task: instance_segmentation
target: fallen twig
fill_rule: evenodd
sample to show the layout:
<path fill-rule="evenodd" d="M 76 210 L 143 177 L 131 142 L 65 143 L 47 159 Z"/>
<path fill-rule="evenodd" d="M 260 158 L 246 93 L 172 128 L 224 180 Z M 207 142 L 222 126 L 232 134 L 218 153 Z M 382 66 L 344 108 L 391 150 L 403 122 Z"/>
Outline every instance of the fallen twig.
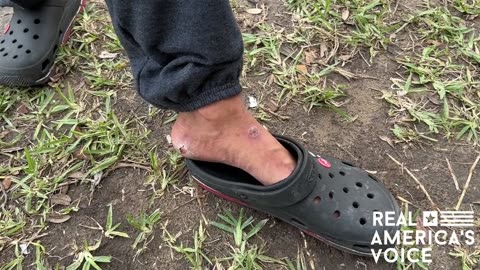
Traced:
<path fill-rule="evenodd" d="M 461 195 L 458 202 L 457 203 L 455 210 L 458 210 L 463 201 L 465 195 L 467 191 L 471 180 L 475 169 L 477 165 L 480 160 L 480 155 L 478 155 L 475 161 L 469 171 L 469 174 L 466 182 Z"/>

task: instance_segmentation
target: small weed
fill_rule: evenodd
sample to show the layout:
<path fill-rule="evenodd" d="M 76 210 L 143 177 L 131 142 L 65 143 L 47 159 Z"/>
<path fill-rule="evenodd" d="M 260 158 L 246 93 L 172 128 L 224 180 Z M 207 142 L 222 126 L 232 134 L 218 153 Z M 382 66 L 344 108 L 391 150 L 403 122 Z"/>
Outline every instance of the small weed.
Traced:
<path fill-rule="evenodd" d="M 457 247 L 454 247 L 454 251 L 448 254 L 452 256 L 461 259 L 462 266 L 462 270 L 470 270 L 475 269 L 475 268 L 478 264 L 480 261 L 480 250 L 477 250 L 471 251 L 465 248 L 459 246 L 455 246 Z"/>
<path fill-rule="evenodd" d="M 182 243 L 180 246 L 173 245 L 172 243 L 169 243 L 170 247 L 177 252 L 183 254 L 184 256 L 191 265 L 191 269 L 198 270 L 202 270 L 204 266 L 204 260 L 211 265 L 212 263 L 210 259 L 206 256 L 202 250 L 203 246 L 203 243 L 206 239 L 205 230 L 201 222 L 198 229 L 198 230 L 194 232 L 194 243 L 193 247 L 184 247 Z"/>
<path fill-rule="evenodd" d="M 455 8 L 461 12 L 468 14 L 475 15 L 480 15 L 480 5 L 478 1 L 479 0 L 454 0 L 453 5 Z"/>
<path fill-rule="evenodd" d="M 122 224 L 120 223 L 119 223 L 113 226 L 113 213 L 112 204 L 109 204 L 108 207 L 108 211 L 105 229 L 104 235 L 109 238 L 113 238 L 116 236 L 127 238 L 129 238 L 129 236 L 128 234 L 123 232 L 117 231 L 115 230 Z"/>
<path fill-rule="evenodd" d="M 152 203 L 154 199 L 162 196 L 167 188 L 173 185 L 179 181 L 184 171 L 184 166 L 182 162 L 183 158 L 176 150 L 167 151 L 164 158 L 160 160 L 157 154 L 154 150 L 151 150 L 149 154 L 150 160 L 150 166 L 153 172 L 145 179 L 145 185 L 150 186 L 153 192 Z"/>
<path fill-rule="evenodd" d="M 45 253 L 45 247 L 43 246 L 39 243 L 32 243 L 35 247 L 35 266 L 37 270 L 45 270 L 49 269 L 45 266 L 45 263 L 43 257 L 42 257 Z"/>
<path fill-rule="evenodd" d="M 447 8 L 433 8 L 420 12 L 409 19 L 409 23 L 415 26 L 415 33 L 421 42 L 435 43 L 435 46 L 423 46 L 421 51 L 413 55 L 410 54 L 397 61 L 406 69 L 407 78 L 392 78 L 394 94 L 384 94 L 385 100 L 396 107 L 390 114 L 398 120 L 394 123 L 405 122 L 421 123 L 428 130 L 420 132 L 419 137 L 428 138 L 424 135 L 443 133 L 448 138 L 454 137 L 458 139 L 462 138 L 475 143 L 479 143 L 480 113 L 478 90 L 480 83 L 478 76 L 478 70 L 473 63 L 480 59 L 478 52 L 478 39 L 473 28 L 467 26 L 462 18 L 454 16 Z M 395 128 L 393 133 L 403 141 L 406 136 L 401 135 L 401 129 Z M 416 137 L 409 133 L 408 137 Z"/>
<path fill-rule="evenodd" d="M 224 258 L 217 260 L 220 262 L 226 260 L 231 261 L 230 265 L 227 269 L 236 270 L 240 270 L 244 269 L 253 270 L 262 270 L 263 268 L 262 263 L 275 264 L 285 266 L 285 263 L 281 260 L 273 258 L 269 256 L 265 255 L 265 251 L 263 247 L 251 246 L 247 245 L 247 241 L 243 241 L 240 245 L 236 247 L 232 247 L 233 252 L 231 253 L 231 257 Z"/>
<path fill-rule="evenodd" d="M 288 268 L 288 270 L 307 270 L 309 269 L 307 265 L 304 253 L 299 250 L 296 258 L 295 261 L 292 261 L 288 259 L 285 259 L 285 262 Z"/>
<path fill-rule="evenodd" d="M 143 241 L 143 248 L 146 248 L 146 244 L 148 243 L 148 238 L 152 233 L 155 226 L 160 220 L 161 216 L 161 213 L 159 209 L 157 209 L 148 215 L 144 213 L 137 219 L 128 214 L 127 220 L 131 226 L 140 231 L 131 247 L 135 250 L 139 244 Z"/>
<path fill-rule="evenodd" d="M 73 263 L 66 267 L 66 270 L 75 270 L 80 268 L 80 266 L 82 270 L 88 270 L 92 268 L 97 270 L 101 270 L 101 267 L 97 264 L 107 263 L 111 263 L 111 256 L 95 256 L 90 253 L 98 249 L 101 243 L 101 239 L 93 246 L 89 246 L 85 242 L 84 249 L 77 254 L 76 255 Z"/>
<path fill-rule="evenodd" d="M 251 237 L 255 236 L 265 225 L 269 219 L 260 220 L 257 224 L 254 224 L 254 218 L 250 217 L 244 220 L 243 211 L 242 207 L 238 218 L 233 217 L 233 215 L 228 210 L 225 215 L 218 214 L 218 217 L 226 223 L 221 223 L 213 221 L 210 221 L 210 224 L 220 229 L 233 234 L 236 246 L 239 247 L 244 241 L 248 241 Z"/>
<path fill-rule="evenodd" d="M 18 243 L 16 243 L 15 246 L 15 259 L 5 264 L 0 270 L 12 270 L 14 269 L 19 270 L 23 269 L 23 263 L 25 258 L 22 253 L 21 251 Z"/>

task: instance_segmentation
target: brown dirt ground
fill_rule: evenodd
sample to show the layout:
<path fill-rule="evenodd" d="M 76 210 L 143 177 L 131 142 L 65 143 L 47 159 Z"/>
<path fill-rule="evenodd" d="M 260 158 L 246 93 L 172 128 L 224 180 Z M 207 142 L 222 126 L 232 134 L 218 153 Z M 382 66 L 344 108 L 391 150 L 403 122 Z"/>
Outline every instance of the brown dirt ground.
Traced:
<path fill-rule="evenodd" d="M 393 148 L 379 138 L 379 136 L 391 136 L 387 113 L 388 105 L 379 98 L 380 93 L 371 89 L 384 89 L 390 85 L 390 81 L 399 67 L 391 59 L 395 51 L 380 53 L 372 66 L 368 66 L 358 55 L 345 68 L 353 73 L 372 76 L 376 79 L 360 79 L 347 81 L 339 76 L 337 82 L 349 85 L 345 91 L 351 100 L 343 107 L 350 115 L 359 116 L 353 123 L 345 122 L 335 113 L 325 108 L 315 109 L 308 113 L 300 106 L 288 106 L 277 112 L 290 120 L 275 119 L 264 124 L 273 132 L 300 138 L 312 150 L 349 160 L 368 170 L 377 171 L 377 175 L 393 193 L 406 199 L 425 210 L 433 208 L 416 183 L 388 158 L 387 153 L 406 164 L 422 182 L 439 208 L 444 209 L 453 207 L 460 193 L 455 189 L 444 158 L 450 160 L 462 187 L 474 158 L 477 154 L 475 148 L 462 142 L 441 140 L 433 145 L 399 144 Z M 94 220 L 104 224 L 108 204 L 112 202 L 114 206 L 114 223 L 122 222 L 121 230 L 135 236 L 135 232 L 124 219 L 127 214 L 135 215 L 158 208 L 168 214 L 162 221 L 169 220 L 168 228 L 171 233 L 182 232 L 180 239 L 187 245 L 192 243 L 192 235 L 203 215 L 207 220 L 215 220 L 217 213 L 226 208 L 238 213 L 239 206 L 219 199 L 209 194 L 195 191 L 192 196 L 172 189 L 151 205 L 148 204 L 149 196 L 142 185 L 146 175 L 141 169 L 123 168 L 115 171 L 103 180 L 89 203 L 89 188 L 80 185 L 70 186 L 69 195 L 80 202 L 80 210 L 66 223 L 49 225 L 48 235 L 40 240 L 49 253 L 48 262 L 52 264 L 69 265 L 72 260 L 72 247 L 75 243 L 81 247 L 86 239 L 91 244 L 101 237 L 101 232 L 85 228 L 79 225 L 95 226 Z M 262 213 L 248 210 L 246 215 L 252 215 L 258 220 L 266 218 L 270 220 L 265 228 L 260 232 L 258 242 L 266 244 L 268 255 L 277 258 L 287 257 L 295 259 L 298 248 L 304 248 L 308 253 L 308 259 L 313 261 L 316 269 L 394 269 L 395 267 L 386 263 L 375 264 L 372 260 L 345 254 L 309 237 L 304 238 L 298 230 Z M 162 230 L 157 228 L 154 239 L 146 252 L 133 261 L 135 253 L 131 247 L 133 240 L 119 238 L 104 240 L 95 255 L 110 255 L 114 257 L 112 263 L 101 267 L 105 269 L 188 269 L 188 265 L 182 256 L 171 252 L 162 240 Z M 115 108 L 119 115 L 133 113 L 137 115 L 146 114 L 146 104 L 132 91 L 119 93 Z M 213 227 L 207 226 L 208 240 L 213 242 L 207 245 L 208 256 L 226 256 L 227 243 L 232 241 L 230 236 Z M 434 263 L 430 269 L 460 269 L 460 262 L 449 257 L 447 248 L 438 248 L 433 255 Z M 165 136 L 170 128 L 152 120 L 148 125 L 152 131 L 150 138 L 167 147 Z M 478 173 L 473 180 L 464 202 L 471 203 L 480 199 L 479 180 Z M 246 77 L 244 84 L 249 86 L 245 94 L 261 97 L 258 87 L 259 77 Z M 270 12 L 277 15 L 285 11 L 278 0 L 262 1 L 270 8 Z M 185 188 L 195 187 L 188 176 L 176 185 Z M 269 94 L 262 93 L 263 101 L 269 101 Z M 1 254 L 0 266 L 3 258 L 9 258 L 8 254 Z M 280 269 L 274 266 L 266 269 Z"/>

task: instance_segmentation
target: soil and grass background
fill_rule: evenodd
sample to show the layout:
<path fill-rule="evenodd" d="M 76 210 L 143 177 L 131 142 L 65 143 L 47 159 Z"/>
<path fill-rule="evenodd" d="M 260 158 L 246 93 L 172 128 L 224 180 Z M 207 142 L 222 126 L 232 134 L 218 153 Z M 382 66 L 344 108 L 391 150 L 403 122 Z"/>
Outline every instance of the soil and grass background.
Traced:
<path fill-rule="evenodd" d="M 171 147 L 169 132 L 177 114 L 149 106 L 136 94 L 127 58 L 112 28 L 105 4 L 101 1 L 91 1 L 79 17 L 71 40 L 60 49 L 51 82 L 43 87 L 21 89 L 2 87 L 0 91 L 0 269 L 328 269 L 475 269 L 480 259 L 480 219 L 476 216 L 476 245 L 433 245 L 432 263 L 387 262 L 352 256 L 336 250 L 267 215 L 226 202 L 200 190 L 191 180 L 180 155 Z M 250 0 L 231 2 L 244 38 L 245 60 L 242 81 L 246 103 L 257 119 L 272 132 L 295 137 L 316 152 L 329 154 L 361 166 L 383 182 L 393 192 L 405 211 L 436 210 L 480 210 L 480 147 L 480 0 Z M 2 8 L 2 23 L 8 23 L 11 9 Z M 404 230 L 429 230 L 420 226 Z"/>

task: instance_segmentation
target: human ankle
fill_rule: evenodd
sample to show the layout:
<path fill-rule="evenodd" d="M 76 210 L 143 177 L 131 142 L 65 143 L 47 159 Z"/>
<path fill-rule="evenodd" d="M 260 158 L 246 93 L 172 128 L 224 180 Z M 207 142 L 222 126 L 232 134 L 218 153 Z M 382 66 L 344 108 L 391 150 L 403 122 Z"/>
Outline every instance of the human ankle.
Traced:
<path fill-rule="evenodd" d="M 227 120 L 238 119 L 243 117 L 249 114 L 245 106 L 241 99 L 239 95 L 233 97 L 216 102 L 203 107 L 191 112 L 186 113 L 186 117 L 194 118 L 197 120 L 215 123 L 216 122 L 221 122 Z"/>

